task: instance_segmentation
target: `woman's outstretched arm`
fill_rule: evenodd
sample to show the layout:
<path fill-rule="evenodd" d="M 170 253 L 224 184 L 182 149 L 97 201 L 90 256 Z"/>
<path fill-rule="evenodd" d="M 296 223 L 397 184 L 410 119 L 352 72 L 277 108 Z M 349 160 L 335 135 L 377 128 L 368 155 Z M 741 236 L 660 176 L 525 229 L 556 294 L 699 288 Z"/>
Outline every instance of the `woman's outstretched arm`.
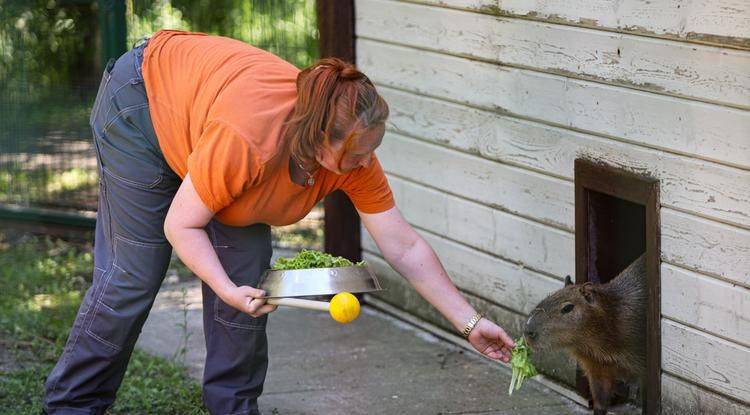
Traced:
<path fill-rule="evenodd" d="M 398 208 L 394 207 L 386 212 L 375 214 L 359 213 L 363 223 L 374 239 L 385 259 L 394 269 L 407 279 L 420 295 L 432 305 L 461 332 L 472 317 L 476 314 L 476 310 L 469 304 L 450 279 L 432 248 L 411 226 L 403 217 Z M 507 362 L 510 357 L 510 351 L 515 344 L 502 328 L 484 318 L 472 330 L 468 340 L 477 350 L 489 357 Z"/>

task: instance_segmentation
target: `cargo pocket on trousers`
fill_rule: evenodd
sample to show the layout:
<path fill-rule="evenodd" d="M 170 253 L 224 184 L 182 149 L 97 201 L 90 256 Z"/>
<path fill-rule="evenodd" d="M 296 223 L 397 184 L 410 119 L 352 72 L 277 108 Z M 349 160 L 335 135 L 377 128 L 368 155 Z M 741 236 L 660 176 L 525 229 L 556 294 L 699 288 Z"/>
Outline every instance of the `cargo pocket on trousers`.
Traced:
<path fill-rule="evenodd" d="M 243 330 L 264 330 L 266 326 L 268 315 L 264 315 L 258 318 L 255 318 L 230 306 L 225 303 L 217 296 L 214 302 L 214 320 L 227 327 Z"/>
<path fill-rule="evenodd" d="M 104 275 L 102 292 L 93 305 L 93 316 L 86 332 L 93 337 L 116 351 L 120 350 L 131 342 L 135 342 L 160 286 L 169 263 L 171 247 L 168 243 L 159 244 L 138 242 L 114 235 L 114 261 L 109 272 Z"/>

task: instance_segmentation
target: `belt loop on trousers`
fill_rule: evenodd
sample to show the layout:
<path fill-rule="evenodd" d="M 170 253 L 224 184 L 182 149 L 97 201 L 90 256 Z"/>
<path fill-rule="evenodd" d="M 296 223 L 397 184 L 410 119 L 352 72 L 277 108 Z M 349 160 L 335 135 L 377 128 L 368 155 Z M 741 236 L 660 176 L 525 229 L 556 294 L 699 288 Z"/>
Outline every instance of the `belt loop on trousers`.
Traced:
<path fill-rule="evenodd" d="M 143 46 L 145 49 L 145 47 L 148 42 L 150 38 L 149 36 L 145 36 L 135 41 L 132 47 L 134 49 Z"/>
<path fill-rule="evenodd" d="M 148 44 L 150 37 L 143 37 L 134 43 L 133 52 L 135 55 L 134 63 L 135 65 L 135 70 L 138 76 L 138 78 L 143 79 L 142 70 L 143 58 L 144 50 Z"/>

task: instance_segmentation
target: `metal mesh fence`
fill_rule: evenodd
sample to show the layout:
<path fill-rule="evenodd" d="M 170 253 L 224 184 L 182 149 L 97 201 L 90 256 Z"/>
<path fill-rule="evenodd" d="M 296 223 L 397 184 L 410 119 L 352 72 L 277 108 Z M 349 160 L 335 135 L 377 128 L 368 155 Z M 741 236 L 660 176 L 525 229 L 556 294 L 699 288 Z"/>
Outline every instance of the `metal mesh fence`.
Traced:
<path fill-rule="evenodd" d="M 96 210 L 97 179 L 88 119 L 101 72 L 101 36 L 96 2 L 76 0 L 58 0 L 16 1 L 0 0 L 0 203 L 71 210 Z M 137 40 L 161 28 L 174 28 L 224 35 L 245 41 L 270 51 L 301 67 L 310 64 L 317 56 L 317 36 L 314 0 L 211 0 L 126 0 L 126 23 L 129 48 Z"/>
<path fill-rule="evenodd" d="M 96 25 L 96 10 L 93 4 L 78 1 L 54 2 L 38 0 L 22 1 L 0 0 L 0 203 L 67 209 L 96 209 L 96 174 L 91 152 L 87 121 L 96 81 L 95 35 L 90 32 L 90 27 Z"/>
<path fill-rule="evenodd" d="M 318 36 L 315 17 L 316 13 L 314 0 L 176 0 L 127 0 L 126 18 L 128 29 L 128 46 L 132 45 L 139 39 L 161 28 L 166 28 L 197 31 L 226 36 L 244 41 L 271 52 L 300 67 L 307 66 L 318 57 Z"/>
<path fill-rule="evenodd" d="M 83 211 L 95 211 L 97 203 L 98 179 L 88 120 L 102 70 L 103 36 L 99 14 L 100 1 L 82 0 L 0 0 L 0 205 L 9 205 Z M 270 51 L 300 67 L 309 66 L 318 56 L 318 36 L 316 26 L 315 0 L 123 0 L 126 7 L 127 49 L 138 40 L 162 28 L 190 30 L 233 37 Z M 308 226 L 317 234 L 318 223 Z"/>

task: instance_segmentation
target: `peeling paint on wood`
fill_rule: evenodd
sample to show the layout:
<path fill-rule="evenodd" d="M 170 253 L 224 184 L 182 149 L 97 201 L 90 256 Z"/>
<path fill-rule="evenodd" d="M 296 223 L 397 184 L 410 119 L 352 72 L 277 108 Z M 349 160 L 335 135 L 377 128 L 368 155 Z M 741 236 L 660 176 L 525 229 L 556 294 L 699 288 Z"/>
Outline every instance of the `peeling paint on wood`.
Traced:
<path fill-rule="evenodd" d="M 668 374 L 662 374 L 662 415 L 699 415 L 712 414 L 735 415 L 747 415 L 750 411 L 750 405 L 731 400 L 719 395 L 710 393 L 698 386 L 689 383 Z"/>
<path fill-rule="evenodd" d="M 741 344 L 750 345 L 750 310 L 745 310 L 750 304 L 750 232 L 744 232 L 667 209 L 662 209 L 663 259 L 670 262 L 662 264 L 662 311 L 664 315 L 726 338 L 734 339 Z M 543 256 L 539 251 L 548 251 L 548 244 L 553 250 L 549 261 L 571 263 L 574 258 L 574 242 L 572 234 L 561 234 L 557 229 L 530 224 L 524 219 L 498 211 L 493 212 L 502 218 L 499 227 L 492 217 L 492 209 L 429 189 L 399 178 L 390 177 L 397 205 L 410 223 L 441 236 L 448 237 L 468 246 L 486 250 L 494 246 L 507 258 L 523 258 L 518 266 L 538 266 Z M 507 275 L 512 282 L 483 288 L 476 286 L 471 276 L 484 276 L 483 272 L 460 267 L 454 269 L 464 269 L 469 274 L 458 279 L 471 290 L 493 293 L 492 297 L 510 307 L 518 307 L 515 297 L 500 294 L 514 287 L 512 279 L 529 277 L 516 276 L 514 266 L 507 271 L 497 265 L 497 275 Z M 485 253 L 468 251 L 464 248 L 457 248 L 454 252 L 448 249 L 437 249 L 440 258 L 448 257 L 451 262 L 455 252 L 462 251 L 469 262 L 478 256 L 484 258 Z M 676 264 L 717 272 L 728 281 L 722 281 L 671 265 Z M 559 279 L 574 272 L 566 267 L 553 271 Z M 376 248 L 369 238 L 365 246 L 371 250 Z M 518 253 L 525 246 L 530 253 Z M 447 243 L 438 240 L 438 246 Z M 694 304 L 693 308 L 684 306 Z"/>
<path fill-rule="evenodd" d="M 615 2 L 608 0 L 537 1 L 519 0 L 415 0 L 409 2 L 435 5 L 473 11 L 498 16 L 522 18 L 561 24 L 571 25 L 688 41 L 750 49 L 750 4 L 743 0 L 662 0 L 658 1 L 642 0 L 623 0 Z"/>
<path fill-rule="evenodd" d="M 687 44 L 676 42 L 514 19 L 497 18 L 474 13 L 382 0 L 360 0 L 357 9 L 357 35 L 456 55 L 474 57 L 486 61 L 526 68 L 567 76 L 626 86 L 750 109 L 750 52 Z"/>
<path fill-rule="evenodd" d="M 490 110 L 503 112 L 568 128 L 591 132 L 666 150 L 750 169 L 750 112 L 578 80 L 516 69 L 498 70 L 499 66 L 435 53 L 388 45 L 360 39 L 358 43 L 359 57 L 357 65 L 377 83 Z"/>
<path fill-rule="evenodd" d="M 662 366 L 664 371 L 735 399 L 746 402 L 750 402 L 750 373 L 747 369 L 747 362 L 750 362 L 750 349 L 718 338 L 669 320 L 662 320 Z"/>
<path fill-rule="evenodd" d="M 522 216 L 532 217 L 554 226 L 572 229 L 573 217 L 573 183 L 540 175 L 526 174 L 514 167 L 506 166 L 436 146 L 401 137 L 388 132 L 379 149 L 377 154 L 387 154 L 387 157 L 378 156 L 385 171 L 413 178 L 421 178 L 420 182 L 427 182 L 441 190 L 455 193 Z"/>
<path fill-rule="evenodd" d="M 398 208 L 407 220 L 413 225 L 437 234 L 441 235 L 530 269 L 554 276 L 562 281 L 565 275 L 574 275 L 575 270 L 574 257 L 574 238 L 572 233 L 554 228 L 476 203 L 440 192 L 394 176 L 388 176 Z"/>
<path fill-rule="evenodd" d="M 661 243 L 664 260 L 683 266 L 689 269 L 716 275 L 730 282 L 736 283 L 750 290 L 750 231 L 740 229 L 700 218 L 670 209 L 663 209 L 661 213 L 662 225 Z"/>
<path fill-rule="evenodd" d="M 568 231 L 573 231 L 573 193 L 572 182 L 563 182 L 521 169 L 515 169 L 459 153 L 453 154 L 448 150 L 418 142 L 410 144 L 408 139 L 388 134 L 379 153 L 381 162 L 386 172 L 396 172 L 399 176 L 424 185 L 433 186 L 438 190 L 460 196 L 529 219 L 544 223 L 562 221 Z M 662 207 L 662 252 L 665 260 L 696 270 L 719 276 L 746 286 L 750 283 L 750 232 Z M 563 207 L 565 213 L 553 220 L 548 213 Z M 488 173 L 477 176 L 475 169 Z M 482 179 L 471 179 L 478 176 L 486 177 Z M 721 181 L 715 185 L 721 188 Z M 723 183 L 733 183 L 728 179 Z M 662 192 L 670 192 L 669 187 Z"/>
<path fill-rule="evenodd" d="M 448 140 L 447 146 L 453 149 L 463 151 L 467 148 L 478 148 L 482 157 L 569 180 L 573 180 L 573 161 L 580 156 L 601 160 L 634 173 L 652 176 L 660 180 L 662 205 L 669 206 L 750 228 L 750 172 L 590 135 L 496 114 L 491 112 L 382 87 L 381 92 L 392 108 L 388 129 L 429 141 L 436 139 Z M 747 134 L 750 138 L 750 123 Z"/>
<path fill-rule="evenodd" d="M 574 275 L 574 238 L 572 234 L 464 199 L 427 188 L 411 181 L 389 175 L 397 204 L 404 215 L 413 225 L 450 238 L 466 245 L 533 269 L 542 271 L 561 279 L 566 275 Z M 750 289 L 750 232 L 663 207 L 661 211 L 662 235 L 662 260 L 705 275 L 710 279 L 715 278 Z"/>
<path fill-rule="evenodd" d="M 420 230 L 420 233 L 435 251 L 456 285 L 476 296 L 501 305 L 517 313 L 525 315 L 529 314 L 537 304 L 549 294 L 563 287 L 563 281 L 550 278 L 523 267 L 477 251 L 465 246 Z M 378 252 L 373 239 L 368 235 L 363 241 L 363 248 L 370 251 Z"/>
<path fill-rule="evenodd" d="M 663 264 L 661 270 L 662 279 L 661 283 L 662 313 L 667 316 L 695 327 L 736 342 L 746 347 L 750 347 L 750 289 L 704 276 L 690 271 L 667 264 Z"/>

